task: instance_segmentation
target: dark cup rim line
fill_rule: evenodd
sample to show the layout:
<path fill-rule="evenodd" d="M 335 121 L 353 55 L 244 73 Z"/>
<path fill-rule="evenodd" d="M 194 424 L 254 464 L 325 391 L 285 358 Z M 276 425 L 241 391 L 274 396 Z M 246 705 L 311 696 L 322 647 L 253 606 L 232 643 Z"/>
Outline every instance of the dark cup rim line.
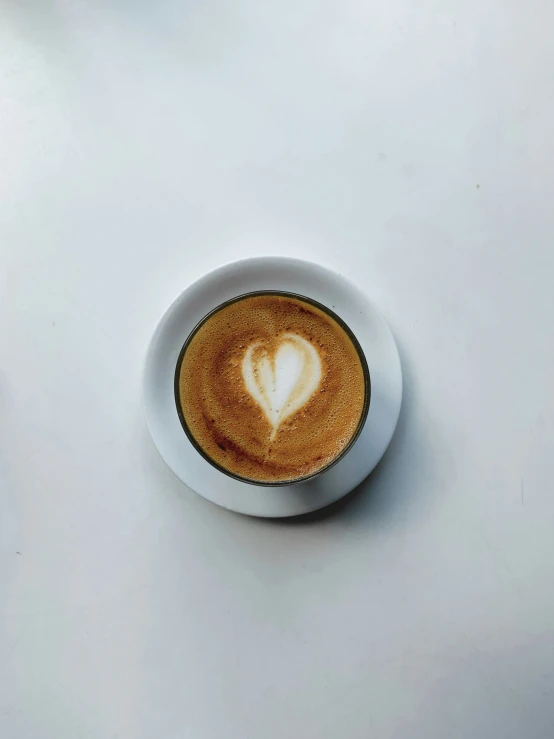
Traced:
<path fill-rule="evenodd" d="M 365 425 L 369 410 L 371 398 L 371 381 L 369 368 L 365 354 L 357 338 L 346 322 L 331 309 L 316 300 L 300 294 L 281 290 L 261 290 L 244 293 L 229 299 L 214 308 L 201 319 L 190 332 L 181 349 L 177 360 L 174 378 L 174 397 L 178 416 L 182 427 L 189 441 L 200 455 L 213 467 L 225 475 L 240 482 L 260 487 L 280 487 L 303 484 L 325 473 L 345 457 L 358 439 Z M 345 332 L 354 346 L 360 360 L 364 377 L 364 402 L 361 415 L 355 431 L 349 441 L 337 456 L 332 459 L 328 464 L 314 472 L 297 478 L 275 481 L 260 481 L 238 475 L 230 471 L 210 458 L 198 443 L 189 428 L 183 413 L 180 400 L 179 383 L 182 363 L 188 346 L 201 327 L 214 315 L 230 305 L 248 298 L 269 295 L 281 296 L 299 300 L 317 308 L 334 320 Z"/>

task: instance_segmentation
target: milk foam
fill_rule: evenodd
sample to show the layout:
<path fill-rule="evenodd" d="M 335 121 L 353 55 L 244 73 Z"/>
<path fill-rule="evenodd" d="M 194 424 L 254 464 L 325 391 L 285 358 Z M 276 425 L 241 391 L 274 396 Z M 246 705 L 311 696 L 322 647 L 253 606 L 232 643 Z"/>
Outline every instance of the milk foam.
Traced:
<path fill-rule="evenodd" d="M 261 408 L 272 427 L 272 437 L 274 437 L 281 423 L 289 416 L 303 407 L 318 388 L 322 378 L 322 365 L 318 352 L 312 344 L 301 336 L 291 333 L 283 333 L 273 355 L 259 342 L 255 342 L 247 348 L 241 366 L 243 380 L 248 391 Z"/>

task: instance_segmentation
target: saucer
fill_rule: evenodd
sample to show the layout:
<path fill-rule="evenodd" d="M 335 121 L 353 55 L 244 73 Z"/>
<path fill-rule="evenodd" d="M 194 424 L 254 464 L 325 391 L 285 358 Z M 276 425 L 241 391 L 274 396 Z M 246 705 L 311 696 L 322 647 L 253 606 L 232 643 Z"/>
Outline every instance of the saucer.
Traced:
<path fill-rule="evenodd" d="M 209 501 L 235 512 L 260 517 L 284 517 L 300 515 L 320 509 L 336 501 L 354 489 L 377 465 L 391 440 L 399 416 L 402 394 L 402 373 L 396 344 L 388 325 L 360 288 L 342 276 L 318 264 L 286 257 L 260 257 L 235 262 L 216 269 L 185 289 L 161 318 L 148 347 L 143 378 L 143 405 L 148 428 L 159 453 L 173 472 L 191 489 Z M 174 372 L 181 349 L 190 332 L 202 318 L 214 308 L 229 299 L 244 293 L 264 290 L 278 290 L 306 296 L 326 305 L 345 321 L 360 342 L 369 365 L 372 391 L 369 411 L 363 431 L 349 453 L 334 466 L 320 475 L 303 483 L 275 488 L 252 485 L 229 477 L 208 463 L 194 448 L 184 432 L 176 410 L 174 394 Z"/>

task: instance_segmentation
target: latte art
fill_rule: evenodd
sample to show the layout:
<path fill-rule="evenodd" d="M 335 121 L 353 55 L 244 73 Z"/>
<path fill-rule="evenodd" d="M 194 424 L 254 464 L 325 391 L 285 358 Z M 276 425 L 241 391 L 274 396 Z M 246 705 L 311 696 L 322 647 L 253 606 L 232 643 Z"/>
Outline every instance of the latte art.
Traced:
<path fill-rule="evenodd" d="M 350 446 L 363 425 L 369 404 L 369 374 L 361 348 L 340 320 L 321 306 L 299 297 L 278 293 L 258 293 L 236 299 L 215 310 L 197 327 L 184 346 L 176 369 L 175 388 L 177 408 L 184 430 L 198 450 L 214 465 L 233 476 L 258 484 L 281 484 L 306 478 L 329 466 Z"/>
<path fill-rule="evenodd" d="M 273 430 L 270 438 L 274 437 L 281 422 L 302 407 L 319 387 L 322 377 L 321 360 L 313 345 L 300 336 L 290 333 L 284 333 L 278 342 L 276 351 L 272 357 L 266 347 L 260 342 L 250 345 L 246 351 L 242 363 L 242 374 L 246 388 L 262 409 Z"/>

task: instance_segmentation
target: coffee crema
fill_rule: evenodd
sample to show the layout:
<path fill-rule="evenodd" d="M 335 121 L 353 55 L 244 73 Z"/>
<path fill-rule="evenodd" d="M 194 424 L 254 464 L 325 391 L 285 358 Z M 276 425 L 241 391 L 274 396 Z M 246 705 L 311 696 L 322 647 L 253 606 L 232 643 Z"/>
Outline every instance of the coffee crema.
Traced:
<path fill-rule="evenodd" d="M 185 431 L 198 450 L 216 466 L 232 475 L 254 483 L 277 484 L 309 477 L 331 464 L 349 445 L 361 429 L 369 403 L 369 375 L 362 350 L 342 322 L 311 301 L 283 293 L 258 293 L 239 298 L 216 309 L 195 330 L 183 347 L 176 370 L 175 389 L 178 412 Z"/>

